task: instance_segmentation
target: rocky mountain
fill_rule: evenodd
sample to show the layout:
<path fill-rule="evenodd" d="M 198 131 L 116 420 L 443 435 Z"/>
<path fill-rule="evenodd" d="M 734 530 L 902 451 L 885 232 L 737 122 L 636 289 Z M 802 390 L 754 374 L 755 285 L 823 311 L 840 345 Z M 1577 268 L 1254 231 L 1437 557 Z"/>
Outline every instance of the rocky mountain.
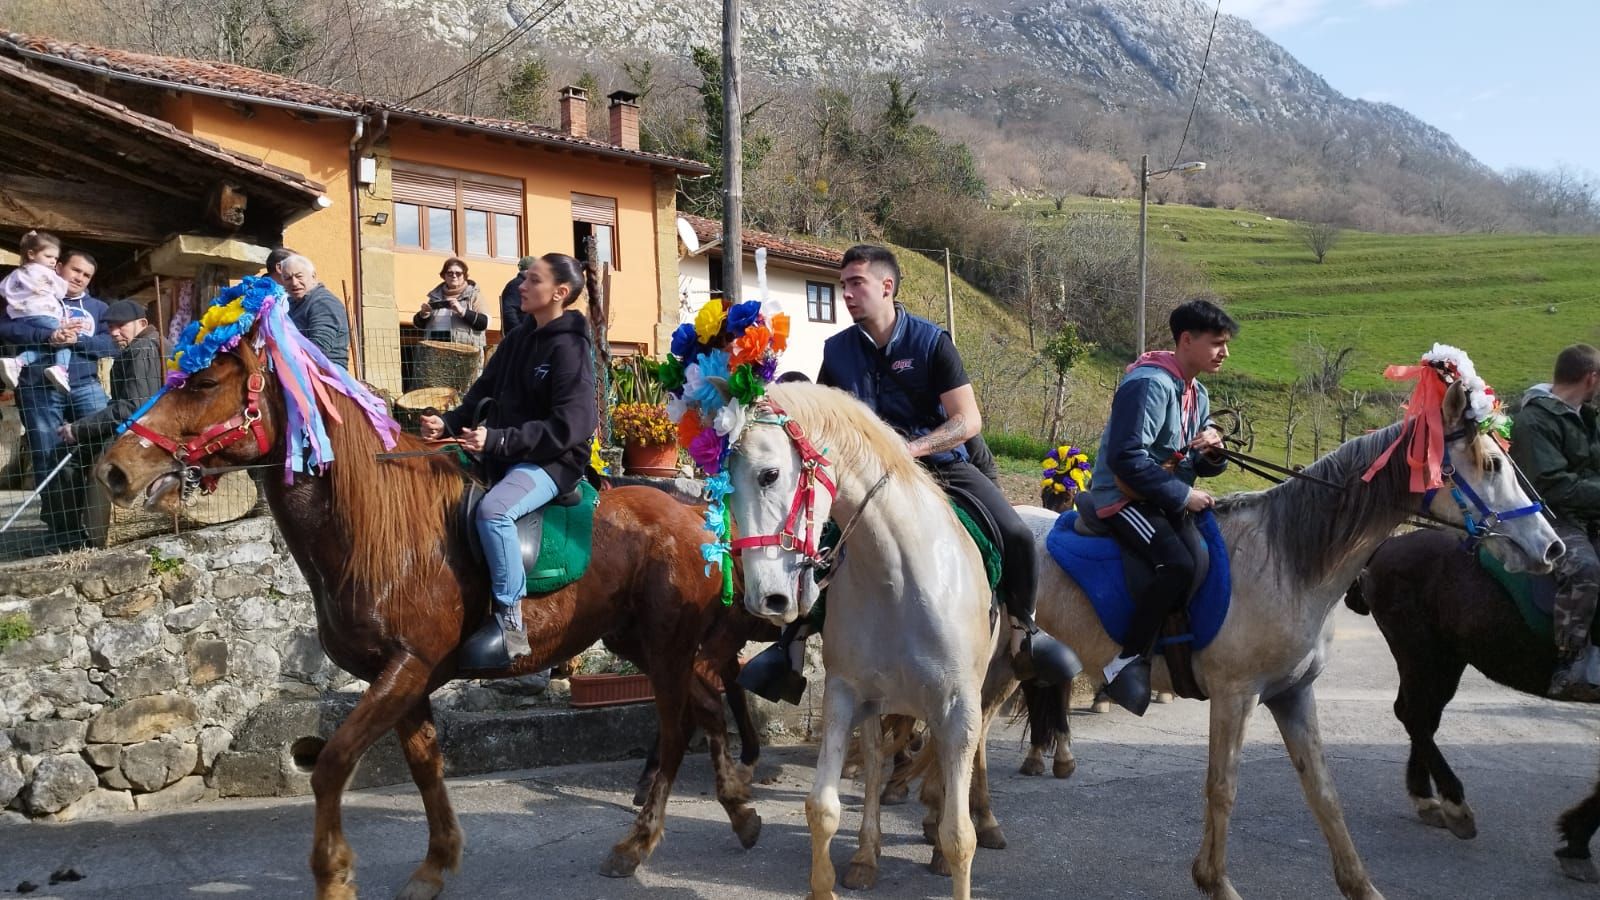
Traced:
<path fill-rule="evenodd" d="M 1214 5 L 1198 0 L 746 0 L 746 66 L 780 78 L 843 80 L 869 73 L 896 72 L 919 84 L 930 99 L 968 110 L 999 106 L 1019 115 L 1070 99 L 1095 103 L 1110 111 L 1187 111 L 1198 78 Z M 1448 135 L 1394 106 L 1347 98 L 1243 19 L 1224 14 L 1218 24 L 1201 101 L 1204 112 L 1244 124 L 1296 127 L 1318 126 L 1336 133 L 1365 125 L 1399 147 L 1475 164 Z M 711 0 L 567 0 L 536 29 L 533 40 L 550 46 L 607 56 L 640 52 L 684 56 L 691 45 L 715 46 L 720 40 L 721 4 Z M 389 0 L 422 11 L 443 29 L 456 29 L 488 10 L 503 28 L 547 6 L 539 0 Z"/>

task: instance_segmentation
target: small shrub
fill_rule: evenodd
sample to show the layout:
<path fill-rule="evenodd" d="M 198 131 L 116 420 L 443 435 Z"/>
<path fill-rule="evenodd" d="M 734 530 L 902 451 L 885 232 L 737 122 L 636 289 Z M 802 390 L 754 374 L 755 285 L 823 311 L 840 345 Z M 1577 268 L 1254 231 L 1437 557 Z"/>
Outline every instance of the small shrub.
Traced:
<path fill-rule="evenodd" d="M 618 441 L 636 443 L 646 446 L 659 446 L 672 443 L 677 437 L 676 428 L 668 417 L 665 407 L 646 403 L 621 403 L 612 410 L 612 424 L 614 436 Z"/>
<path fill-rule="evenodd" d="M 150 547 L 147 552 L 151 559 L 150 574 L 158 576 L 177 572 L 182 569 L 183 561 L 179 559 L 166 557 L 156 547 Z"/>
<path fill-rule="evenodd" d="M 585 675 L 625 675 L 640 674 L 640 670 L 632 663 L 605 649 L 596 648 L 585 652 L 581 657 L 576 674 Z"/>
<path fill-rule="evenodd" d="M 34 632 L 31 623 L 25 613 L 18 612 L 0 616 L 0 652 L 12 644 L 25 640 L 33 636 Z"/>
<path fill-rule="evenodd" d="M 1051 448 L 1045 440 L 1036 437 L 1002 432 L 992 432 L 983 435 L 992 453 L 998 457 L 1003 456 L 1032 461 L 1036 464 L 1048 454 Z"/>

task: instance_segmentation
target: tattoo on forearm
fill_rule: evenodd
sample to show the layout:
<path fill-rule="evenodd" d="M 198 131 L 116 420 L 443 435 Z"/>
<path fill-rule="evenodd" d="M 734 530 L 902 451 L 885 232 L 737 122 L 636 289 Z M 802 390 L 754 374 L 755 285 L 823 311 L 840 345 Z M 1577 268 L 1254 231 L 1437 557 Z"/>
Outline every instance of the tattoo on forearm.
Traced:
<path fill-rule="evenodd" d="M 909 446 L 914 455 L 939 453 L 960 446 L 966 442 L 966 425 L 964 415 L 958 413 L 945 421 L 939 428 L 911 442 Z"/>

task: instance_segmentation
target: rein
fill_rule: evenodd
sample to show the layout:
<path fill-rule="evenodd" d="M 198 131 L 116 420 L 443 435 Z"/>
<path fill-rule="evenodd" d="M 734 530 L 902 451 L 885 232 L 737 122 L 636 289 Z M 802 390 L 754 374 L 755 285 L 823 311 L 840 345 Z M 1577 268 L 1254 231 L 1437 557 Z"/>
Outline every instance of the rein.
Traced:
<path fill-rule="evenodd" d="M 212 425 L 190 440 L 180 443 L 141 424 L 142 415 L 126 424 L 126 430 L 171 454 L 180 465 L 185 500 L 198 488 L 203 494 L 212 494 L 216 489 L 220 476 L 230 471 L 246 469 L 253 466 L 204 467 L 202 463 L 234 444 L 253 436 L 261 453 L 266 454 L 271 448 L 271 440 L 261 420 L 260 397 L 266 386 L 266 374 L 257 370 L 248 376 L 243 407 L 241 411 L 225 421 Z"/>

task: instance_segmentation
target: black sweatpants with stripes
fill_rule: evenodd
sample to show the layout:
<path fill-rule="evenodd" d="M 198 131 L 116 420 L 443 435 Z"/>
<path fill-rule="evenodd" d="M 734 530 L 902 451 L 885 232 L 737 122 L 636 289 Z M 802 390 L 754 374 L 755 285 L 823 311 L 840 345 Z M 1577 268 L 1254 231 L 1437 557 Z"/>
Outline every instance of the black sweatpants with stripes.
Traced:
<path fill-rule="evenodd" d="M 1130 657 L 1150 653 L 1167 616 L 1185 602 L 1196 571 L 1196 560 L 1179 534 L 1189 513 L 1185 509 L 1171 515 L 1149 501 L 1133 501 L 1109 518 L 1102 520 L 1125 551 L 1135 553 L 1152 567 L 1154 576 L 1143 591 L 1133 597 L 1134 611 L 1121 656 Z"/>

